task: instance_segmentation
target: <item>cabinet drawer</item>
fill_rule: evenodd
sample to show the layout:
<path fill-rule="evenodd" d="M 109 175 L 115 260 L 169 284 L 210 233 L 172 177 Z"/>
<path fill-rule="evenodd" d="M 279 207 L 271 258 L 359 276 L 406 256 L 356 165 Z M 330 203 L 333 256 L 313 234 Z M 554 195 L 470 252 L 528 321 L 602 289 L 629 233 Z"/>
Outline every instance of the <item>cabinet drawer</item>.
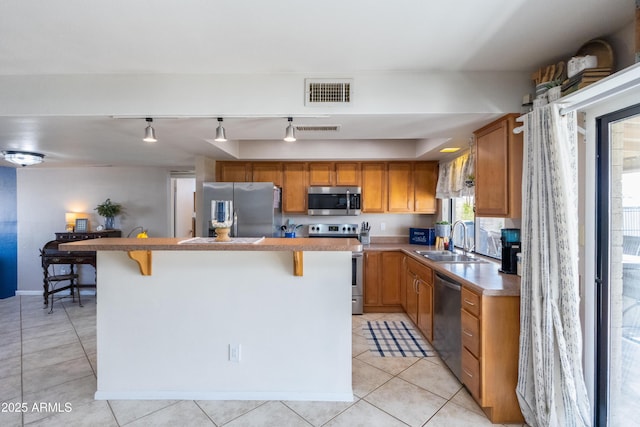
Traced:
<path fill-rule="evenodd" d="M 461 329 L 462 343 L 474 356 L 479 357 L 480 353 L 480 334 L 479 336 L 480 326 L 479 319 L 464 310 L 461 310 Z"/>
<path fill-rule="evenodd" d="M 469 391 L 478 402 L 481 402 L 480 387 L 481 386 L 480 379 L 480 365 L 479 360 L 472 355 L 467 349 L 463 348 L 462 351 L 462 359 L 461 363 L 462 367 L 462 378 L 463 382 Z"/>
<path fill-rule="evenodd" d="M 433 272 L 431 268 L 415 260 L 411 259 L 407 259 L 407 265 L 409 270 L 416 274 L 425 282 L 433 286 Z"/>
<path fill-rule="evenodd" d="M 481 297 L 478 295 L 468 290 L 467 288 L 463 287 L 461 294 L 461 298 L 462 308 L 477 317 L 480 317 L 481 313 Z"/>

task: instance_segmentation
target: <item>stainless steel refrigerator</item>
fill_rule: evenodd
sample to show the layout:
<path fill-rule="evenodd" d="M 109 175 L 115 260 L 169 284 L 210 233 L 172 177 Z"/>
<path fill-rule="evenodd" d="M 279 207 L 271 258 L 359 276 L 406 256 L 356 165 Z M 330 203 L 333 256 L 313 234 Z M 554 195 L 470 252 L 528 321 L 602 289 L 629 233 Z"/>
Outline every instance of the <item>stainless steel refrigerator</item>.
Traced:
<path fill-rule="evenodd" d="M 281 190 L 272 183 L 258 182 L 204 182 L 203 194 L 204 204 L 202 212 L 204 213 L 203 222 L 203 237 L 210 237 L 215 235 L 215 231 L 211 227 L 211 200 L 232 200 L 235 220 L 230 233 L 231 237 L 279 237 L 282 222 L 281 199 Z"/>

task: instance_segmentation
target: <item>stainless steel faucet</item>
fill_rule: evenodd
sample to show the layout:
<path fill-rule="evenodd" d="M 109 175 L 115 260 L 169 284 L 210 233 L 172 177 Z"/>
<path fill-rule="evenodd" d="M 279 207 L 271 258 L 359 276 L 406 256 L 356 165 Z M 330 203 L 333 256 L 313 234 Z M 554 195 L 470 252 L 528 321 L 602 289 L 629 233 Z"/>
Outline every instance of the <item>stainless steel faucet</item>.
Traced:
<path fill-rule="evenodd" d="M 466 255 L 468 251 L 467 244 L 467 227 L 464 221 L 462 220 L 458 220 L 453 223 L 453 224 L 451 228 L 450 243 L 452 252 L 454 249 L 454 245 L 453 241 L 456 227 L 460 223 L 463 227 L 463 243 L 462 248 L 465 255 Z"/>

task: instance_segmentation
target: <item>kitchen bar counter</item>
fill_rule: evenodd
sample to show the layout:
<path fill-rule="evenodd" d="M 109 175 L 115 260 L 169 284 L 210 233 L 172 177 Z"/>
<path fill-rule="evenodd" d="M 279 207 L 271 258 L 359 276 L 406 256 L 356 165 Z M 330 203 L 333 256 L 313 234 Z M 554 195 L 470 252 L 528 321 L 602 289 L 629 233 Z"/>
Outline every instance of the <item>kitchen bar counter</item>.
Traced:
<path fill-rule="evenodd" d="M 179 244 L 180 239 L 153 238 L 143 239 L 106 239 L 61 244 L 59 249 L 96 251 L 98 298 L 96 326 L 97 340 L 97 399 L 278 400 L 352 401 L 351 298 L 351 279 L 352 251 L 362 248 L 357 239 L 265 239 L 256 244 L 239 243 Z M 304 274 L 295 274 L 295 264 L 301 264 L 304 253 Z M 144 257 L 148 258 L 148 275 L 143 271 Z"/>
<path fill-rule="evenodd" d="M 266 238 L 257 243 L 242 243 L 242 238 L 235 242 L 192 243 L 183 238 L 148 238 L 144 239 L 134 238 L 105 238 L 101 239 L 61 244 L 59 248 L 63 250 L 112 251 L 133 251 L 140 250 L 163 251 L 169 250 L 182 251 L 200 251 L 204 250 L 211 251 L 362 251 L 362 244 L 356 239 L 308 238 Z"/>
<path fill-rule="evenodd" d="M 480 258 L 487 261 L 486 263 L 442 263 L 432 261 L 416 253 L 416 250 L 426 251 L 431 250 L 436 250 L 434 246 L 417 245 L 402 243 L 373 243 L 369 245 L 363 245 L 363 251 L 401 251 L 435 270 L 460 282 L 476 292 L 488 296 L 520 296 L 520 277 L 514 274 L 505 274 L 498 271 L 501 266 L 500 262 L 490 258 L 478 256 Z"/>

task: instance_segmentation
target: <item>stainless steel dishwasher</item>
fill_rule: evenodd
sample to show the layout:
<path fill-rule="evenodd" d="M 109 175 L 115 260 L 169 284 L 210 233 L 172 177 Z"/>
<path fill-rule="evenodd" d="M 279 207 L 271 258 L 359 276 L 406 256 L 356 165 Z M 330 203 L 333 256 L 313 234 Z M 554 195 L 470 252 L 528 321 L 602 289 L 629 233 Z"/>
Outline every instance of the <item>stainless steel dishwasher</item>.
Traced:
<path fill-rule="evenodd" d="M 461 339 L 461 285 L 449 278 L 438 273 L 435 274 L 434 297 L 434 338 L 432 344 L 442 359 L 459 380 L 461 381 L 461 350 L 462 346 Z"/>

